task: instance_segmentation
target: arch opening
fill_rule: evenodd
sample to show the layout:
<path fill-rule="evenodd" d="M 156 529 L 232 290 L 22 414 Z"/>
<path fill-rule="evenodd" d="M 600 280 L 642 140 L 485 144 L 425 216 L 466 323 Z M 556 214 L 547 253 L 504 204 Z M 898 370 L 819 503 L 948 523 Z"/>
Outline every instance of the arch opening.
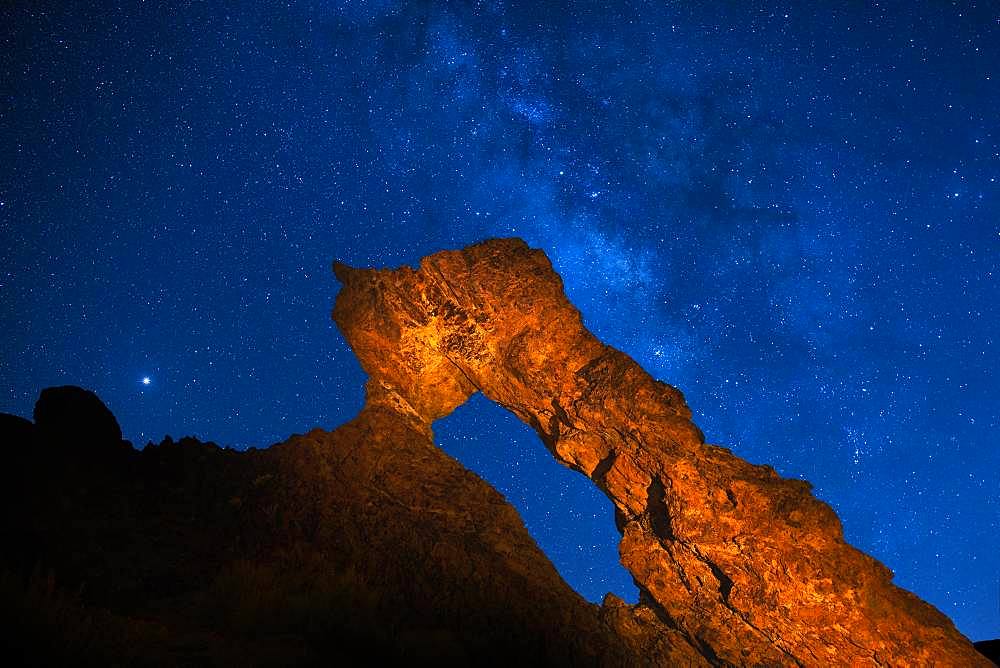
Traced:
<path fill-rule="evenodd" d="M 436 444 L 499 491 L 519 513 L 528 531 L 565 581 L 586 600 L 600 603 L 608 591 L 630 603 L 638 602 L 638 592 L 631 575 L 619 561 L 618 546 L 621 536 L 615 525 L 613 504 L 587 477 L 560 464 L 545 447 L 534 430 L 508 411 L 477 392 L 448 416 L 433 423 Z"/>

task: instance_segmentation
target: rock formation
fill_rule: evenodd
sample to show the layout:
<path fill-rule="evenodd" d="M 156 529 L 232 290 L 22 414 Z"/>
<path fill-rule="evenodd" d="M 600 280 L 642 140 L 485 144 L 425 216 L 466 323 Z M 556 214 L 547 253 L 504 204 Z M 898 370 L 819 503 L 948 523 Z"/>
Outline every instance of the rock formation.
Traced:
<path fill-rule="evenodd" d="M 263 450 L 233 451 L 188 438 L 132 450 L 111 413 L 94 394 L 71 386 L 44 391 L 35 409 L 35 422 L 0 414 L 7 480 L 0 488 L 0 604 L 0 647 L 15 665 L 272 666 L 354 665 L 749 666 L 989 666 L 941 613 L 891 584 L 888 569 L 844 543 L 837 518 L 801 481 L 789 481 L 704 442 L 679 391 L 650 377 L 624 354 L 598 342 L 583 326 L 544 254 L 517 240 L 496 240 L 426 258 L 418 268 L 380 271 L 335 267 L 344 285 L 337 299 L 334 316 L 369 375 L 366 405 L 356 418 L 332 432 L 314 430 Z M 615 504 L 622 560 L 640 588 L 640 602 L 631 606 L 609 594 L 601 607 L 585 601 L 563 581 L 526 531 L 517 513 L 494 489 L 435 446 L 430 425 L 479 390 L 531 425 L 558 460 L 590 477 Z"/>
<path fill-rule="evenodd" d="M 651 377 L 625 354 L 600 342 L 587 331 L 546 256 L 516 239 L 502 239 L 425 257 L 417 269 L 359 270 L 337 263 L 333 269 L 343 284 L 333 315 L 368 375 L 366 407 L 431 441 L 431 424 L 480 391 L 533 427 L 557 460 L 589 477 L 615 503 L 621 558 L 640 590 L 640 603 L 631 609 L 611 601 L 605 616 L 633 638 L 657 636 L 647 630 L 652 623 L 668 630 L 675 653 L 666 664 L 703 659 L 717 665 L 792 665 L 961 666 L 988 665 L 944 614 L 891 583 L 892 573 L 880 563 L 845 543 L 838 519 L 830 507 L 812 496 L 808 482 L 780 478 L 771 467 L 751 465 L 722 447 L 706 444 L 680 391 Z"/>

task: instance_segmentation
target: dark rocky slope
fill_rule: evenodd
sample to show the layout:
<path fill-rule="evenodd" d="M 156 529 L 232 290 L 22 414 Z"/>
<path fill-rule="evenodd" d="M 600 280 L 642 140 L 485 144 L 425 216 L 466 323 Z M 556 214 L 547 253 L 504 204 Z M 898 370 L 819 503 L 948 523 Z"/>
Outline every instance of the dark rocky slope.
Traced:
<path fill-rule="evenodd" d="M 265 450 L 237 452 L 189 439 L 167 441 L 138 451 L 120 448 L 120 434 L 94 427 L 111 415 L 87 414 L 93 394 L 65 387 L 48 413 L 61 423 L 59 433 L 8 415 L 2 419 L 4 451 L 18 456 L 2 506 L 6 547 L 0 558 L 6 652 L 20 664 L 161 665 L 372 665 L 405 663 L 466 664 L 642 665 L 635 647 L 614 632 L 615 605 L 606 612 L 582 599 L 565 584 L 525 530 L 517 513 L 488 485 L 432 445 L 428 431 L 373 406 L 332 434 L 316 430 Z M 53 394 L 44 392 L 39 407 Z"/>

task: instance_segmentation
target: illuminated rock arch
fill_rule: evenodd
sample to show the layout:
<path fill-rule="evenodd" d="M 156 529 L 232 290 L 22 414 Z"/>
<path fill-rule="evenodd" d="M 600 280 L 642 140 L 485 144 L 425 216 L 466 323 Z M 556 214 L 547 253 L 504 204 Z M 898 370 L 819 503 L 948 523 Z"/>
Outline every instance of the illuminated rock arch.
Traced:
<path fill-rule="evenodd" d="M 740 665 L 924 665 L 976 665 L 982 659 L 943 614 L 892 583 L 889 569 L 844 542 L 840 523 L 831 508 L 812 496 L 808 482 L 780 478 L 770 467 L 752 465 L 723 448 L 705 444 L 680 391 L 651 377 L 626 354 L 602 343 L 587 331 L 545 254 L 516 239 L 498 239 L 424 258 L 417 269 L 373 270 L 334 265 L 343 286 L 332 314 L 368 375 L 366 405 L 384 407 L 431 437 L 430 426 L 479 391 L 531 425 L 558 461 L 588 476 L 615 504 L 621 558 L 641 590 L 635 618 L 652 614 L 718 663 Z"/>

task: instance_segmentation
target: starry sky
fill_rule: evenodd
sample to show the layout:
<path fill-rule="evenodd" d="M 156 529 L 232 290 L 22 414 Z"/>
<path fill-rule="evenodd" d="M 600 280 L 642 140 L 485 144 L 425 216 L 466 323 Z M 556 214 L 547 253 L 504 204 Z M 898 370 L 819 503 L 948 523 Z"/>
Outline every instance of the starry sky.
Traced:
<path fill-rule="evenodd" d="M 106 401 L 135 445 L 190 434 L 234 447 L 263 446 L 317 426 L 334 429 L 361 409 L 364 375 L 328 315 L 339 286 L 329 268 L 334 257 L 356 266 L 397 266 L 489 237 L 519 236 L 548 253 L 590 330 L 684 392 L 707 438 L 789 477 L 805 477 L 840 514 L 849 540 L 893 568 L 898 583 L 938 606 L 973 640 L 1000 636 L 1000 399 L 995 380 L 1000 370 L 1000 6 L 990 2 L 399 2 L 392 0 L 269 3 L 51 2 L 3 2 L 0 21 L 0 410 L 29 416 L 40 388 L 69 382 L 93 389 Z M 479 396 L 434 426 L 439 444 L 503 491 L 567 581 L 591 601 L 610 591 L 635 601 L 636 590 L 619 564 L 610 503 L 583 477 L 556 464 L 529 428 Z"/>

